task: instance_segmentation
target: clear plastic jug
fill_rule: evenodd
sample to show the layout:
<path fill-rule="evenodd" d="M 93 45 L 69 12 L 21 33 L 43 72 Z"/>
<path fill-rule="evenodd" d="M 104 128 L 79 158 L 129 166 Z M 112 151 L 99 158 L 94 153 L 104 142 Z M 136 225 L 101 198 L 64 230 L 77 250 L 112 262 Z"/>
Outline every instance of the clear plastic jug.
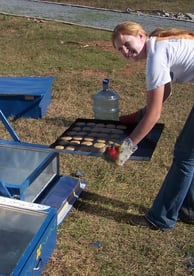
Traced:
<path fill-rule="evenodd" d="M 94 117 L 95 119 L 110 120 L 119 120 L 119 97 L 117 93 L 118 92 L 112 91 L 114 90 L 109 89 L 109 79 L 104 79 L 102 84 L 103 88 L 101 91 L 99 91 L 93 95 L 92 100 L 93 98 L 93 107 Z"/>

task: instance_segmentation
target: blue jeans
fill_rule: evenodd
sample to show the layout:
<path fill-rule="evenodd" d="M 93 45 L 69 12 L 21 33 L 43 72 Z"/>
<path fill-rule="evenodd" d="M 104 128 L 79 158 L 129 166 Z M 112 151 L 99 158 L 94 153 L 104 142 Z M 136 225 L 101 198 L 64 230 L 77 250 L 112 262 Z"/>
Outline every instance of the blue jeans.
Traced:
<path fill-rule="evenodd" d="M 161 187 L 157 196 L 154 201 L 152 206 L 149 210 L 145 216 L 147 220 L 156 226 L 163 230 L 168 230 L 172 229 L 175 225 L 179 216 L 182 221 L 189 223 L 194 223 L 194 105 L 190 114 L 176 142 L 174 150 L 174 156 L 172 164 L 166 177 Z"/>

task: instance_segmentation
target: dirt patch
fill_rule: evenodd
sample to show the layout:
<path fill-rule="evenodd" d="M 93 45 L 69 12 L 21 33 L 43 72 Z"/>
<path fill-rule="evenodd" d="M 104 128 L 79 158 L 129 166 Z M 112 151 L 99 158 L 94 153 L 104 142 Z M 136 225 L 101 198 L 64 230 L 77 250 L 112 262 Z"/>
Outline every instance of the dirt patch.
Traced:
<path fill-rule="evenodd" d="M 99 41 L 93 41 L 89 43 L 89 46 L 92 47 L 98 47 L 106 51 L 118 53 L 118 52 L 113 46 L 111 41 L 101 41 L 97 40 Z"/>
<path fill-rule="evenodd" d="M 120 54 L 113 46 L 111 41 L 95 40 L 97 41 L 91 41 L 87 43 L 80 42 L 70 41 L 65 42 L 65 44 L 71 44 L 76 45 L 81 48 L 92 47 L 94 48 L 97 47 L 105 51 L 115 53 L 115 55 L 120 55 Z M 134 74 L 138 74 L 138 72 L 142 71 L 145 66 L 145 62 L 129 62 L 127 65 L 122 67 L 118 69 L 117 74 L 119 75 L 126 76 L 127 78 L 131 78 L 129 77 Z M 84 80 L 89 79 L 87 78 L 93 79 L 98 82 L 105 78 L 108 72 L 102 71 L 87 69 L 88 70 L 76 71 L 78 70 L 72 71 L 70 72 L 71 76 L 73 75 L 77 75 L 81 76 L 82 80 Z M 121 59 L 123 58 L 121 55 Z"/>
<path fill-rule="evenodd" d="M 94 47 L 98 47 L 106 51 L 113 52 L 118 54 L 118 51 L 115 49 L 114 48 L 111 41 L 92 41 L 87 43 L 83 42 L 71 41 L 65 41 L 67 42 L 63 42 L 63 44 L 67 44 L 76 45 L 81 48 Z"/>
<path fill-rule="evenodd" d="M 138 75 L 137 74 L 140 72 L 144 71 L 146 65 L 144 61 L 140 61 L 142 62 L 129 62 L 129 64 L 123 67 L 118 70 L 118 73 L 123 75 L 124 76 L 128 77 L 132 74 Z"/>

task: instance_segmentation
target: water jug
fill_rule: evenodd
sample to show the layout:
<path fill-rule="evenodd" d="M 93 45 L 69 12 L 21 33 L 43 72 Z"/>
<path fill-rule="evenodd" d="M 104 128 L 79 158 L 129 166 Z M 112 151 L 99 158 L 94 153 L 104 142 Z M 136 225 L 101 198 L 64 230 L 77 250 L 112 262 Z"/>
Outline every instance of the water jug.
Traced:
<path fill-rule="evenodd" d="M 109 88 L 109 79 L 104 79 L 102 85 L 102 90 L 99 91 L 93 95 L 93 107 L 94 117 L 95 119 L 110 120 L 118 120 L 119 118 L 119 97 L 117 93 Z"/>

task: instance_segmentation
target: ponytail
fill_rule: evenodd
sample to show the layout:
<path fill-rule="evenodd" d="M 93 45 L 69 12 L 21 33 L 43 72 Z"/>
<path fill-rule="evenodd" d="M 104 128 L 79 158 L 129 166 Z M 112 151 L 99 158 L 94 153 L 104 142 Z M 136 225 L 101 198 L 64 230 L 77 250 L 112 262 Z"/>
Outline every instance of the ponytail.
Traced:
<path fill-rule="evenodd" d="M 190 32 L 186 30 L 176 29 L 177 28 L 163 29 L 158 28 L 156 29 L 149 34 L 149 37 L 154 37 L 152 36 L 159 37 L 164 37 L 162 38 L 169 37 L 173 37 L 194 38 L 194 33 L 192 32 Z"/>

